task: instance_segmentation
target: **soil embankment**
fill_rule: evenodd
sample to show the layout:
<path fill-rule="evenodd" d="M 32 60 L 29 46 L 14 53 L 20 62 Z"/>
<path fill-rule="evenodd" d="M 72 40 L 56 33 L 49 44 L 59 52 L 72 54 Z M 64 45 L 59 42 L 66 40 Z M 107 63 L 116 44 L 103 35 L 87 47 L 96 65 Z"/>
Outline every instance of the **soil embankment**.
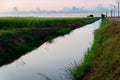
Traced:
<path fill-rule="evenodd" d="M 93 45 L 91 49 L 88 49 L 88 50 L 83 61 L 79 64 L 75 65 L 74 68 L 72 68 L 68 69 L 68 73 L 72 79 L 73 80 L 120 80 L 120 18 L 106 18 L 108 19 L 103 19 L 103 21 L 100 28 L 99 29 L 95 31 L 95 40 Z"/>
<path fill-rule="evenodd" d="M 120 80 L 120 18 L 108 18 L 107 20 L 107 24 L 105 25 L 101 28 L 99 30 L 96 36 L 99 36 L 99 40 L 100 42 L 99 41 L 100 47 L 96 50 L 95 55 L 95 56 L 92 66 L 90 66 L 90 69 L 86 76 L 85 76 L 83 80 Z"/>

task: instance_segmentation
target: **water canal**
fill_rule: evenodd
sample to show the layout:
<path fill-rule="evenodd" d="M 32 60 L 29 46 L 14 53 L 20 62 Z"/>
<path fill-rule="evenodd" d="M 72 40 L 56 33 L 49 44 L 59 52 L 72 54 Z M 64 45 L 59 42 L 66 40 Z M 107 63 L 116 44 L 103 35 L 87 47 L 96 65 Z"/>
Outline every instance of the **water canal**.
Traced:
<path fill-rule="evenodd" d="M 58 37 L 56 38 L 51 41 L 46 42 L 38 48 L 23 56 L 17 60 L 12 63 L 1 67 L 0 70 L 0 80 L 62 80 L 63 77 L 63 80 L 70 80 L 68 77 L 68 79 L 63 76 L 67 76 L 65 70 L 68 67 L 72 67 L 75 61 L 77 63 L 81 61 L 84 57 L 85 53 L 88 48 L 90 48 L 93 43 L 94 39 L 94 31 L 99 28 L 100 24 L 101 24 L 101 20 L 99 20 L 91 24 L 84 26 L 80 28 L 76 29 L 69 34 L 65 35 L 66 36 Z"/>

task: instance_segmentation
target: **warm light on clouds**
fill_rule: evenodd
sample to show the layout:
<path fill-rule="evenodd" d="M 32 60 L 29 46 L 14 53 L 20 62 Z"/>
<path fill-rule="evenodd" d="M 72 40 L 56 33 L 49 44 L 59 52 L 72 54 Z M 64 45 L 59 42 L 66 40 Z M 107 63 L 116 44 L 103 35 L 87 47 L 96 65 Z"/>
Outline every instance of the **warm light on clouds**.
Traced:
<path fill-rule="evenodd" d="M 90 9 L 95 7 L 99 4 L 103 4 L 105 6 L 109 6 L 109 4 L 112 4 L 116 2 L 117 1 L 111 0 L 0 0 L 0 11 L 12 11 L 14 7 L 17 7 L 19 11 L 20 10 L 35 10 L 37 8 L 49 10 L 59 10 L 65 7 L 70 7 L 74 6 L 79 7 L 83 7 L 87 9 Z"/>

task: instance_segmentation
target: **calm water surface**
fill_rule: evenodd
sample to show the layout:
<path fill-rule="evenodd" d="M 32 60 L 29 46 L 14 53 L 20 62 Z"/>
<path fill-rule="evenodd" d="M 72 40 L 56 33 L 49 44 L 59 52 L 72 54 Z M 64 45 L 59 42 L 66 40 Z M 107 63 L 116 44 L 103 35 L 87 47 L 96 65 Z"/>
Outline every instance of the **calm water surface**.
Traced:
<path fill-rule="evenodd" d="M 12 63 L 5 66 L 2 66 L 0 69 L 0 80 L 62 80 L 62 76 L 63 78 L 63 80 L 71 80 L 63 77 L 66 75 L 65 69 L 68 67 L 72 67 L 72 64 L 74 64 L 74 61 L 78 63 L 79 62 L 84 58 L 85 52 L 92 44 L 94 39 L 94 30 L 95 30 L 100 27 L 101 20 L 98 21 L 92 24 L 87 25 L 81 28 L 79 28 L 73 31 L 69 34 L 62 37 L 55 38 L 55 39 L 50 42 L 46 42 L 38 48 L 37 49 L 32 51 L 24 56 L 23 56 L 17 60 Z"/>

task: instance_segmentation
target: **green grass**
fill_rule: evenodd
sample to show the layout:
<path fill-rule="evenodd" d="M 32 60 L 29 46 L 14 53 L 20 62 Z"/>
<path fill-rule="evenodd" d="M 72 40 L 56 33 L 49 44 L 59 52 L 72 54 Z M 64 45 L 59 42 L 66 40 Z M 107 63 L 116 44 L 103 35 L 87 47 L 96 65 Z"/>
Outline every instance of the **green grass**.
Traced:
<path fill-rule="evenodd" d="M 38 46 L 38 45 L 35 39 L 34 38 L 34 37 L 31 32 L 30 32 L 26 30 L 25 30 L 21 33 L 22 32 L 17 32 L 13 30 L 8 30 L 6 31 L 0 31 L 0 66 L 4 64 L 6 64 L 14 60 L 15 59 L 16 59 L 22 55 L 26 52 L 33 50 L 34 48 Z"/>
<path fill-rule="evenodd" d="M 0 31 L 0 66 L 7 64 L 17 59 L 23 55 L 24 55 L 28 52 L 36 48 L 46 41 L 49 40 L 50 40 L 58 36 L 64 35 L 71 32 L 74 29 L 82 26 L 93 22 L 101 18 L 35 18 L 31 17 L 27 18 L 15 17 L 3 17 L 5 18 L 0 18 L 0 26 L 1 30 Z"/>
<path fill-rule="evenodd" d="M 89 49 L 85 56 L 84 60 L 79 64 L 77 64 L 73 67 L 75 68 L 68 68 L 68 71 L 67 71 L 70 76 L 71 76 L 72 80 L 120 80 L 120 74 L 119 76 L 120 72 L 120 23 L 116 21 L 112 21 L 108 19 L 104 19 L 102 23 L 100 28 L 96 31 L 95 32 L 95 40 L 93 45 L 91 49 Z"/>
<path fill-rule="evenodd" d="M 94 22 L 92 21 L 96 19 L 96 20 L 99 18 L 88 18 L 90 19 L 86 18 L 43 18 L 29 17 L 1 17 L 0 20 L 0 29 L 6 29 L 21 28 L 40 28 L 55 27 L 59 27 L 57 26 L 68 24 L 75 23 L 79 22 L 77 23 L 81 22 L 82 24 L 79 25 L 83 25 L 85 23 L 89 23 Z"/>
<path fill-rule="evenodd" d="M 120 74 L 119 76 L 120 72 L 120 23 L 116 21 L 111 21 L 109 18 L 105 24 L 104 24 L 105 26 L 100 29 L 99 32 L 99 36 L 101 36 L 98 41 L 100 42 L 100 46 L 98 50 L 96 52 L 95 59 L 92 66 L 91 66 L 89 74 L 87 74 L 86 80 L 120 80 Z"/>
<path fill-rule="evenodd" d="M 95 54 L 100 47 L 101 45 L 102 40 L 101 36 L 103 35 L 99 34 L 101 30 L 105 29 L 103 27 L 108 25 L 108 21 L 104 20 L 102 23 L 101 28 L 99 30 L 95 31 L 95 40 L 93 45 L 91 49 L 87 49 L 89 50 L 87 51 L 84 59 L 80 64 L 76 64 L 73 68 L 68 68 L 68 71 L 67 71 L 70 76 L 72 79 L 73 80 L 82 80 L 89 71 L 91 66 L 92 65 L 94 60 L 95 60 Z"/>

